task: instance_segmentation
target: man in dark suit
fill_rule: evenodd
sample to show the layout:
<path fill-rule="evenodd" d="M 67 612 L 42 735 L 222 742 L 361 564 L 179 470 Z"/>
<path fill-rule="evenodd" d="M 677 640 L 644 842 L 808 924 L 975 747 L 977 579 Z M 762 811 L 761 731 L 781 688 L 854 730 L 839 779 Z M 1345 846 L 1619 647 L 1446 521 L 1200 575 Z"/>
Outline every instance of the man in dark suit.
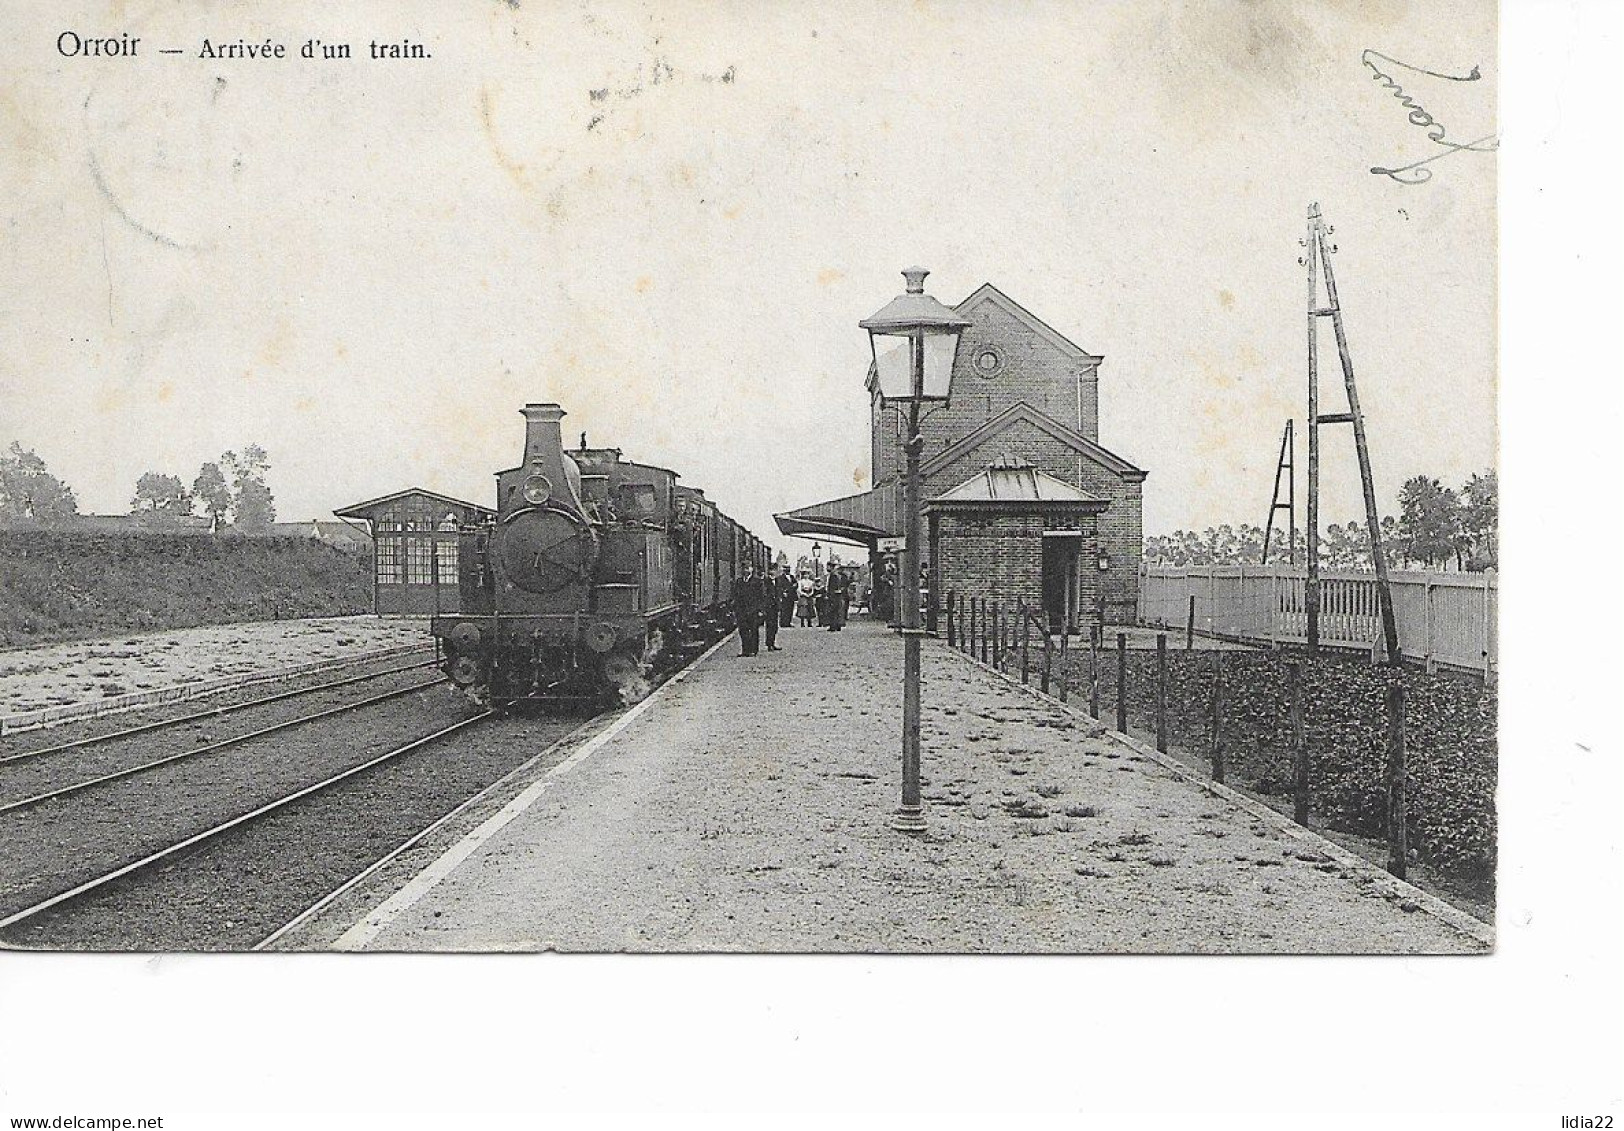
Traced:
<path fill-rule="evenodd" d="M 760 643 L 760 626 L 763 612 L 767 604 L 767 587 L 763 578 L 757 575 L 753 563 L 745 561 L 742 574 L 735 582 L 733 592 L 734 613 L 741 643 L 741 656 L 748 657 L 758 655 Z"/>
<path fill-rule="evenodd" d="M 780 575 L 773 581 L 779 614 L 779 627 L 792 627 L 798 591 L 798 585 L 789 565 L 785 564 L 781 568 Z"/>
<path fill-rule="evenodd" d="M 827 626 L 829 631 L 840 631 L 847 618 L 847 605 L 850 583 L 842 568 L 836 567 L 831 570 L 828 576 L 828 603 L 829 613 Z"/>
<path fill-rule="evenodd" d="M 762 589 L 762 622 L 765 627 L 765 642 L 768 651 L 777 651 L 776 638 L 779 627 L 778 606 L 778 592 L 775 580 L 770 571 L 760 578 Z"/>

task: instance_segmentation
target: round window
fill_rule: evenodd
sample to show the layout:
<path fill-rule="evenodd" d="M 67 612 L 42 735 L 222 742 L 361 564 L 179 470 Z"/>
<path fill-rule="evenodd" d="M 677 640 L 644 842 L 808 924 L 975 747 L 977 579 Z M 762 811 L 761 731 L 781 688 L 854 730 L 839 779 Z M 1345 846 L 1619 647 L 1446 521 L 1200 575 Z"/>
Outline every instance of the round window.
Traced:
<path fill-rule="evenodd" d="M 1003 366 L 1003 358 L 997 350 L 990 348 L 983 348 L 974 355 L 973 362 L 974 369 L 978 376 L 985 378 L 995 377 L 1001 370 Z"/>

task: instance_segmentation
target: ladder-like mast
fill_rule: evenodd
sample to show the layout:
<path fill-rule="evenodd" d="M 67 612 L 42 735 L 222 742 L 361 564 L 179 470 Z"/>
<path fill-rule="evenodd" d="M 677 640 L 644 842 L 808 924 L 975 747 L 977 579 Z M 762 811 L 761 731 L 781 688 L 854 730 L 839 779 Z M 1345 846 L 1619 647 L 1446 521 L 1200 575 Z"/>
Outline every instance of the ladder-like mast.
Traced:
<path fill-rule="evenodd" d="M 1308 649 L 1312 653 L 1318 650 L 1320 601 L 1319 526 L 1319 429 L 1322 424 L 1352 424 L 1363 493 L 1373 563 L 1376 574 L 1380 618 L 1387 659 L 1394 664 L 1400 661 L 1399 643 L 1387 568 L 1381 538 L 1369 452 L 1335 280 L 1329 257 L 1337 248 L 1327 244 L 1328 229 L 1315 202 L 1308 207 L 1308 231 L 1305 240 L 1308 295 L 1308 436 L 1307 577 L 1305 595 Z M 1330 317 L 1343 370 L 1348 412 L 1320 414 L 1317 361 L 1318 318 Z M 1317 306 L 1317 275 L 1323 267 L 1326 305 Z"/>
<path fill-rule="evenodd" d="M 1268 517 L 1266 523 L 1261 564 L 1268 564 L 1273 526 L 1277 512 L 1285 509 L 1288 513 L 1287 537 L 1288 541 L 1288 564 L 1295 566 L 1296 509 L 1294 420 L 1288 418 L 1283 432 Z M 1283 477 L 1287 485 L 1287 496 L 1285 500 L 1281 500 L 1281 485 Z"/>

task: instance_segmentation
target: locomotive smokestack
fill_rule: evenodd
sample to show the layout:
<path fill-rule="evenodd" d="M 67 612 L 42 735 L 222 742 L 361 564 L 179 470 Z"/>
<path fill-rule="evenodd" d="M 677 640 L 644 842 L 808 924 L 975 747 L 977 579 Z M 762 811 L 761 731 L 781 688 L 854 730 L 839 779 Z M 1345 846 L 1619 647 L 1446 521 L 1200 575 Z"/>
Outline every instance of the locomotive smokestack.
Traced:
<path fill-rule="evenodd" d="M 524 406 L 522 412 L 527 422 L 524 461 L 527 464 L 538 458 L 552 464 L 555 455 L 562 452 L 561 420 L 566 414 L 560 405 L 553 403 L 532 403 Z"/>
<path fill-rule="evenodd" d="M 527 422 L 523 468 L 544 475 L 549 483 L 545 497 L 554 503 L 575 511 L 584 521 L 588 517 L 582 503 L 580 471 L 575 461 L 566 454 L 562 446 L 561 422 L 566 412 L 557 403 L 530 403 L 521 410 Z M 531 501 L 539 504 L 540 498 Z"/>

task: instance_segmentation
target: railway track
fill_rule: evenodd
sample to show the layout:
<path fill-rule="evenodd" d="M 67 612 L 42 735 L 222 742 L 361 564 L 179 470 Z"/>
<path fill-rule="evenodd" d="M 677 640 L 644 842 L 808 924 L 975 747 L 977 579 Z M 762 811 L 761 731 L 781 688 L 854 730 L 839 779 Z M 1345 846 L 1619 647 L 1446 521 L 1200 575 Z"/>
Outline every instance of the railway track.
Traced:
<path fill-rule="evenodd" d="M 62 759 L 37 757 L 9 767 L 0 761 L 0 947 L 54 950 L 239 951 L 280 946 L 344 896 L 427 842 L 456 818 L 535 766 L 567 757 L 568 736 L 603 717 L 599 711 L 536 719 L 488 711 L 448 721 L 447 710 L 468 710 L 462 700 L 419 694 L 445 682 L 437 677 L 184 750 L 151 749 L 168 728 L 187 721 L 197 728 L 220 717 L 214 710 L 59 746 Z M 388 674 L 407 679 L 419 664 L 256 699 L 258 705 L 283 704 L 316 690 L 333 691 Z M 17 790 L 17 779 L 70 766 L 78 772 L 38 788 Z M 86 774 L 81 760 L 111 757 L 120 762 Z"/>
<path fill-rule="evenodd" d="M 442 677 L 415 683 L 376 695 L 279 722 L 266 727 L 174 753 L 8 801 L 0 800 L 0 815 L 32 808 L 41 804 L 76 794 L 87 789 L 121 780 L 184 760 L 236 746 L 296 727 L 334 717 L 423 690 L 447 682 Z M 37 753 L 67 753 L 96 743 L 86 742 Z M 140 728 L 127 734 L 144 733 L 146 728 Z"/>
<path fill-rule="evenodd" d="M 208 709 L 156 720 L 120 730 L 91 735 L 70 741 L 33 749 L 0 754 L 0 767 L 41 757 L 69 752 L 201 721 L 219 719 L 239 712 L 375 680 L 388 676 L 435 666 L 436 660 L 430 659 L 304 687 L 300 687 L 236 703 L 222 704 Z M 347 660 L 332 666 L 345 666 L 356 661 Z"/>
<path fill-rule="evenodd" d="M 243 829 L 385 765 L 407 757 L 493 717 L 495 713 L 488 711 L 456 722 L 290 792 L 247 812 L 234 816 L 96 876 L 0 919 L 0 941 L 15 933 L 18 929 L 53 915 L 57 927 L 70 917 L 72 909 L 90 897 L 136 877 L 150 876 L 165 862 L 176 861 L 235 831 Z"/>

